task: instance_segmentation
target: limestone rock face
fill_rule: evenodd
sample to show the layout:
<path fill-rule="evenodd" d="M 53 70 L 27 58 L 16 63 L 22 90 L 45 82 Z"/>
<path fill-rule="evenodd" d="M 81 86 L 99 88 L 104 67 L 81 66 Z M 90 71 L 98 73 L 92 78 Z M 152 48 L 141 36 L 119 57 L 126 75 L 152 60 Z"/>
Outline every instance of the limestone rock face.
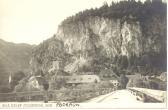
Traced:
<path fill-rule="evenodd" d="M 166 19 L 162 18 L 159 16 L 154 16 L 146 20 L 145 20 L 143 24 L 139 21 L 131 17 L 123 20 L 123 18 L 119 19 L 110 19 L 102 17 L 89 17 L 86 20 L 73 23 L 65 24 L 60 25 L 55 36 L 39 45 L 36 49 L 33 57 L 32 64 L 34 64 L 43 70 L 47 71 L 52 68 L 52 62 L 54 58 L 54 60 L 61 59 L 63 64 L 62 69 L 67 72 L 74 73 L 80 71 L 97 71 L 97 68 L 101 69 L 102 68 L 111 68 L 110 64 L 111 65 L 118 65 L 123 64 L 125 69 L 129 67 L 136 66 L 142 66 L 146 67 L 147 65 L 151 68 L 159 68 L 164 69 L 162 67 L 157 65 L 165 65 L 164 58 L 166 58 Z"/>

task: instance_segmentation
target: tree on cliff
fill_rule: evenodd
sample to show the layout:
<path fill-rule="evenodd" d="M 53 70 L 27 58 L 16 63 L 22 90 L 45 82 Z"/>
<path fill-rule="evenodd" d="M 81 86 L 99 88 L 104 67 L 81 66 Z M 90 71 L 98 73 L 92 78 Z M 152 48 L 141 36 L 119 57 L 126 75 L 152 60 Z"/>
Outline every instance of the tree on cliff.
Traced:
<path fill-rule="evenodd" d="M 137 19 L 143 22 L 147 17 L 150 17 L 157 13 L 158 14 L 166 15 L 167 11 L 166 13 L 167 4 L 162 2 L 162 0 L 151 0 L 153 1 L 148 0 L 143 3 L 141 1 L 137 1 L 137 2 L 134 0 L 130 0 L 126 1 L 121 1 L 116 3 L 114 2 L 113 1 L 109 7 L 107 3 L 103 3 L 103 5 L 99 8 L 97 8 L 89 10 L 88 9 L 78 13 L 76 15 L 69 17 L 62 22 L 62 24 L 66 24 L 83 20 L 87 19 L 88 17 L 95 16 L 110 18 L 121 18 L 127 16 L 127 17 L 131 15 Z"/>

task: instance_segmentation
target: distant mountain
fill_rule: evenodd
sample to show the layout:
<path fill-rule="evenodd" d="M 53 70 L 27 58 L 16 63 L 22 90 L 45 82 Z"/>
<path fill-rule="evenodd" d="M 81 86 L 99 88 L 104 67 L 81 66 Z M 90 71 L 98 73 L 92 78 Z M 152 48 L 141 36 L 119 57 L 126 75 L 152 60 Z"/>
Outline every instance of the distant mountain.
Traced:
<path fill-rule="evenodd" d="M 29 66 L 29 62 L 33 47 L 34 47 L 33 45 L 23 44 L 17 44 L 9 42 L 3 41 L 5 40 L 0 39 L 0 86 L 5 86 L 7 84 L 8 78 L 10 73 L 13 73 L 19 71 L 28 72 L 30 68 Z"/>

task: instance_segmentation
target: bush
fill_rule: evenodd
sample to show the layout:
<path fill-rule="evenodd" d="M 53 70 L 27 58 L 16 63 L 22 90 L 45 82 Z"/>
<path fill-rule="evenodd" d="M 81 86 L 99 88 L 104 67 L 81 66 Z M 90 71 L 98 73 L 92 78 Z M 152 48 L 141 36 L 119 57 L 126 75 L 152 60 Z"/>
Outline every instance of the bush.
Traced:
<path fill-rule="evenodd" d="M 128 85 L 127 83 L 127 87 L 134 87 L 145 88 L 152 89 L 161 90 L 165 90 L 163 91 L 167 90 L 167 83 L 157 79 L 153 79 L 145 80 L 141 78 L 133 78 L 135 79 L 130 79 Z"/>
<path fill-rule="evenodd" d="M 64 87 L 65 87 L 66 82 L 64 78 L 61 78 L 57 77 L 56 80 L 51 80 L 49 83 L 49 90 L 58 90 Z"/>
<path fill-rule="evenodd" d="M 24 90 L 24 92 L 28 90 L 27 85 L 27 80 L 28 82 L 27 78 L 22 78 L 24 79 L 20 80 L 18 84 L 14 87 L 14 91 L 17 92 L 23 92 Z"/>
<path fill-rule="evenodd" d="M 13 90 L 18 83 L 19 85 L 19 81 L 23 79 L 25 76 L 24 72 L 20 71 L 16 72 L 15 72 L 12 77 L 11 82 L 11 87 Z"/>
<path fill-rule="evenodd" d="M 151 79 L 150 82 L 150 89 L 164 90 L 167 90 L 167 83 L 157 79 Z"/>
<path fill-rule="evenodd" d="M 127 85 L 127 87 L 133 87 L 146 88 L 150 88 L 150 86 L 149 81 L 144 80 L 140 78 L 133 78 L 135 79 L 130 79 Z"/>

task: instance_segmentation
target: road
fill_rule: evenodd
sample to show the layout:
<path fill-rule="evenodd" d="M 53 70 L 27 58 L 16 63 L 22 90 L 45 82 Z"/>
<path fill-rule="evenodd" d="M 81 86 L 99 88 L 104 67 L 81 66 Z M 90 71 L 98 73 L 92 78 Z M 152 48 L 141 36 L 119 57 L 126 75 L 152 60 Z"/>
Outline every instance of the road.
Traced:
<path fill-rule="evenodd" d="M 144 103 L 135 99 L 137 98 L 133 95 L 132 95 L 130 91 L 126 90 L 117 90 L 119 91 L 115 91 L 111 93 L 104 95 L 98 97 L 90 100 L 85 102 L 94 102 L 98 103 L 103 102 L 107 102 L 110 103 L 108 102 L 117 103 L 126 103 L 124 102 L 131 103 Z"/>

